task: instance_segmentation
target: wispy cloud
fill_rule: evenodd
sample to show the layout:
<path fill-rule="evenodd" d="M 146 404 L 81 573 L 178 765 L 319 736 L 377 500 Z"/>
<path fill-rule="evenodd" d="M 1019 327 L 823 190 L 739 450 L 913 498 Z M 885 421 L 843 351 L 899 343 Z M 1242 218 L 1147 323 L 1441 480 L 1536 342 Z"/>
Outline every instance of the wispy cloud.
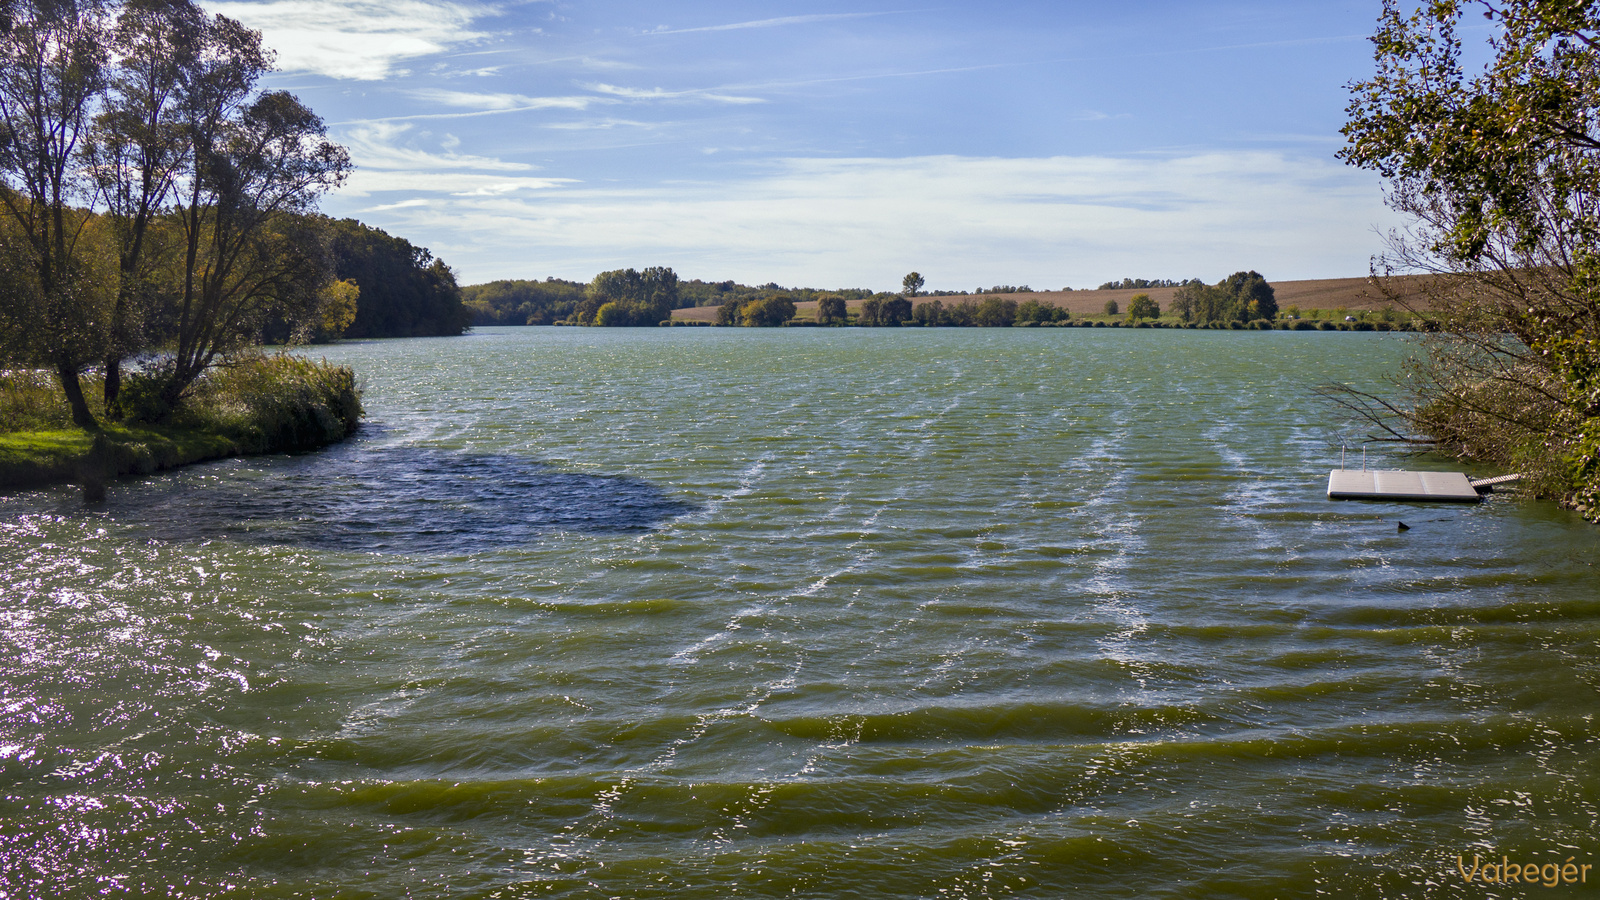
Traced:
<path fill-rule="evenodd" d="M 201 0 L 208 11 L 228 16 L 263 32 L 267 44 L 277 50 L 279 67 L 292 72 L 310 72 L 340 79 L 379 80 L 390 76 L 402 61 L 436 54 L 485 36 L 471 28 L 474 20 L 492 11 L 481 5 L 440 0 L 267 0 L 253 3 L 242 0 Z"/>
<path fill-rule="evenodd" d="M 758 104 L 767 102 L 762 98 L 732 95 L 721 92 L 717 89 L 695 89 L 679 91 L 667 91 L 661 88 L 643 89 L 599 83 L 582 86 L 587 89 L 599 93 L 631 100 L 666 100 L 690 98 L 730 104 Z"/>
<path fill-rule="evenodd" d="M 468 154 L 453 152 L 460 141 L 452 136 L 443 137 L 439 142 L 445 152 L 433 152 L 405 143 L 410 136 L 410 125 L 382 122 L 372 122 L 353 127 L 340 134 L 340 139 L 348 146 L 359 172 L 364 169 L 391 171 L 436 172 L 453 170 L 498 171 L 529 171 L 536 167 L 527 164 Z"/>
<path fill-rule="evenodd" d="M 718 25 L 683 28 L 659 28 L 646 33 L 654 35 L 661 35 L 726 31 L 778 27 L 808 24 L 821 22 L 865 18 L 899 14 L 900 11 L 881 11 L 877 12 L 818 14 L 781 17 Z"/>
<path fill-rule="evenodd" d="M 561 131 L 607 130 L 622 127 L 646 129 L 652 129 L 661 127 L 661 123 L 653 123 L 633 120 L 614 118 L 547 123 L 541 126 L 546 129 Z"/>
<path fill-rule="evenodd" d="M 469 92 L 429 88 L 410 91 L 410 95 L 418 99 L 442 105 L 489 111 L 501 111 L 551 109 L 583 110 L 598 102 L 610 102 L 599 98 L 584 96 L 535 97 L 512 93 Z"/>
<path fill-rule="evenodd" d="M 796 159 L 777 162 L 767 173 L 720 183 L 678 183 L 639 188 L 610 188 L 548 179 L 495 194 L 493 178 L 472 187 L 454 183 L 421 188 L 442 202 L 420 209 L 389 209 L 378 217 L 444 255 L 470 281 L 555 274 L 584 279 L 605 268 L 645 264 L 674 265 L 682 275 L 793 283 L 892 287 L 905 270 L 923 271 L 939 287 L 966 287 L 1003 281 L 1041 286 L 1088 285 L 1136 271 L 1150 271 L 1152 259 L 1170 276 L 1217 278 L 1239 268 L 1254 268 L 1279 279 L 1360 274 L 1378 245 L 1372 226 L 1393 224 L 1374 178 L 1324 160 L 1262 151 L 1163 158 L 1068 157 L 1012 159 L 943 156 L 902 159 Z M 526 270 L 522 248 L 539 246 L 540 271 Z"/>
<path fill-rule="evenodd" d="M 364 198 L 398 192 L 418 195 L 382 208 L 388 209 L 409 208 L 452 210 L 459 205 L 451 198 L 495 197 L 526 191 L 541 191 L 577 183 L 573 179 L 492 175 L 472 172 L 390 171 L 373 168 L 357 168 L 341 190 L 341 195 L 350 198 Z M 441 213 L 430 213 L 437 220 Z"/>

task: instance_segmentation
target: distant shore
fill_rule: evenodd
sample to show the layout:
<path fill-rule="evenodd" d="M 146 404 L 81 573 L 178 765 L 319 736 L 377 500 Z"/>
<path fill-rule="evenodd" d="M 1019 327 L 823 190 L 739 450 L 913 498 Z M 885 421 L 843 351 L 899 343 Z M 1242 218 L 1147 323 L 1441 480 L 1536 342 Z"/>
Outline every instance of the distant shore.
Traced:
<path fill-rule="evenodd" d="M 1381 294 L 1368 277 L 1273 282 L 1278 309 L 1320 310 L 1329 313 L 1340 310 L 1360 318 L 1362 312 L 1371 313 L 1395 306 L 1395 302 Z M 1159 288 L 1053 291 L 938 296 L 924 295 L 912 299 L 914 303 L 940 300 L 947 304 L 965 299 L 980 301 L 994 296 L 1022 303 L 1030 301 L 1067 310 L 1077 320 L 1110 322 L 1125 320 L 1125 315 L 1105 315 L 1106 302 L 1113 300 L 1124 313 L 1132 297 L 1138 294 L 1148 294 L 1165 312 L 1169 310 L 1175 288 Z M 715 322 L 718 306 L 679 308 L 671 314 L 674 322 Z M 796 319 L 802 322 L 816 319 L 817 301 L 796 302 Z M 1420 279 L 1412 277 L 1397 280 L 1402 289 L 1420 287 Z M 861 301 L 851 301 L 846 305 L 853 316 L 859 312 Z M 1168 314 L 1162 321 L 1172 325 L 1178 321 Z"/>

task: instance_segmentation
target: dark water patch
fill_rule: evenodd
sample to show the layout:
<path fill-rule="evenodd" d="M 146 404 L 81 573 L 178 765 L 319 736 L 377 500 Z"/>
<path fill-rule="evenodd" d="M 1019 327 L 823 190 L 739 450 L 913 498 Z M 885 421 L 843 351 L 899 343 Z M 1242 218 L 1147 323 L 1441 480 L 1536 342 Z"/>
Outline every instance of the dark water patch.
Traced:
<path fill-rule="evenodd" d="M 167 477 L 117 484 L 104 505 L 87 511 L 63 502 L 63 514 L 102 519 L 137 528 L 163 541 L 227 540 L 266 545 L 288 545 L 322 550 L 413 554 L 461 554 L 526 545 L 552 533 L 608 533 L 652 530 L 694 508 L 646 481 L 632 477 L 565 472 L 517 455 L 410 447 L 374 447 L 357 443 L 314 454 L 232 461 Z"/>

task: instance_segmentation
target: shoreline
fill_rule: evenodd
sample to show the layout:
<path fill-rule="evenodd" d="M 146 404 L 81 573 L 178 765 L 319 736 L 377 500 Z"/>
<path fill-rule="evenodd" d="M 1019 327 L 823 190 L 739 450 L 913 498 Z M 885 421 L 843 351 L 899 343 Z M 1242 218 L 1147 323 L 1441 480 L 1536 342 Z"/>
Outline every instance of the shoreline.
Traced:
<path fill-rule="evenodd" d="M 338 443 L 356 432 L 364 414 L 354 373 L 349 368 L 287 355 L 254 359 L 205 375 L 173 420 L 163 424 L 102 422 L 97 430 L 88 430 L 67 424 L 64 397 L 46 378 L 13 378 L 4 391 L 10 430 L 0 432 L 0 491 L 75 482 L 84 486 L 86 499 L 97 500 L 109 479 L 150 474 L 217 459 L 310 451 Z"/>
<path fill-rule="evenodd" d="M 270 441 L 253 446 L 233 434 L 194 428 L 151 426 L 105 426 L 99 435 L 78 429 L 11 432 L 0 435 L 0 491 L 39 488 L 62 484 L 81 484 L 88 490 L 116 478 L 141 477 L 220 459 L 315 451 L 351 438 L 357 428 L 336 435 L 328 433 L 318 436 L 294 435 L 288 441 Z"/>

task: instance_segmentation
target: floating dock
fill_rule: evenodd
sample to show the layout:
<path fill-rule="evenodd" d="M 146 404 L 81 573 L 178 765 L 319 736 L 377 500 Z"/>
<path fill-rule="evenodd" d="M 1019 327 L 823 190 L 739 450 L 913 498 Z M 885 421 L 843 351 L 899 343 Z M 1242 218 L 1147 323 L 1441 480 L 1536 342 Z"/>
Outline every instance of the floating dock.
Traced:
<path fill-rule="evenodd" d="M 1351 470 L 1337 469 L 1330 472 L 1327 496 L 1332 499 L 1394 500 L 1440 502 L 1477 502 L 1480 498 L 1480 491 L 1465 474 L 1457 472 L 1421 472 L 1386 470 Z"/>

